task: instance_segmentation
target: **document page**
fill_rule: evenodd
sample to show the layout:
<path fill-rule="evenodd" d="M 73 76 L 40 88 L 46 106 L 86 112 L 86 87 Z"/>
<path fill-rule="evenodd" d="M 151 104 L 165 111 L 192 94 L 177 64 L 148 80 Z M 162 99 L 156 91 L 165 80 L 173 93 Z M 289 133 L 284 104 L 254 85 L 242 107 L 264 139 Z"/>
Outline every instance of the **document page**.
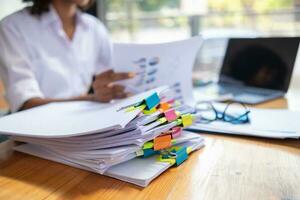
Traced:
<path fill-rule="evenodd" d="M 196 55 L 202 43 L 202 38 L 199 36 L 190 39 L 176 42 L 157 44 L 115 44 L 114 48 L 113 69 L 119 72 L 125 72 L 130 71 L 136 73 L 136 77 L 131 80 L 121 82 L 127 86 L 128 91 L 135 93 L 146 91 L 162 85 L 168 85 L 173 92 L 176 99 L 183 101 L 187 104 L 193 103 L 192 80 L 192 73 Z"/>

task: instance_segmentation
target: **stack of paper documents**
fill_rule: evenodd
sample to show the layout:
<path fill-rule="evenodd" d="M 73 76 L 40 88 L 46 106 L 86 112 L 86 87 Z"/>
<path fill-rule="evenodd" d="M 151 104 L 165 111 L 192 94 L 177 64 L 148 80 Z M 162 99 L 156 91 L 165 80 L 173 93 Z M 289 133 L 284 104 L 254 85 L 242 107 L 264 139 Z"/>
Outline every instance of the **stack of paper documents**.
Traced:
<path fill-rule="evenodd" d="M 10 115 L 0 119 L 0 133 L 11 136 L 14 140 L 26 143 L 15 147 L 16 150 L 22 152 L 69 165 L 102 174 L 142 186 L 146 186 L 156 177 L 172 165 L 180 165 L 188 158 L 188 154 L 202 147 L 203 143 L 202 137 L 196 134 L 181 130 L 191 125 L 197 116 L 190 114 L 191 108 L 183 105 L 179 105 L 166 96 L 168 89 L 161 87 L 115 103 L 109 106 L 90 102 L 53 103 Z"/>
<path fill-rule="evenodd" d="M 243 124 L 232 124 L 228 122 L 219 121 L 215 121 L 210 123 L 201 123 L 201 117 L 199 117 L 198 122 L 195 122 L 191 127 L 187 128 L 192 131 L 201 132 L 217 133 L 226 134 L 241 135 L 281 139 L 286 138 L 300 138 L 300 125 L 298 121 L 300 117 L 300 112 L 292 111 L 284 109 L 268 109 L 250 108 L 249 119 L 250 119 L 249 123 Z M 220 111 L 224 110 L 227 104 L 218 103 L 214 103 L 215 108 Z M 201 115 L 201 112 L 198 114 Z M 232 110 L 234 111 L 234 107 Z"/>

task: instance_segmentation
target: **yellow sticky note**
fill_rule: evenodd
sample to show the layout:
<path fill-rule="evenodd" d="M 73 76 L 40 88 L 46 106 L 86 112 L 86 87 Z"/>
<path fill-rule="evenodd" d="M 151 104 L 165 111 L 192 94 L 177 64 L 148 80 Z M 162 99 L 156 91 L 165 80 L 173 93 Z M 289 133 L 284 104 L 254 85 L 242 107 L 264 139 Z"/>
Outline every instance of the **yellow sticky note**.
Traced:
<path fill-rule="evenodd" d="M 168 122 L 166 121 L 168 120 L 164 117 L 161 118 L 157 120 L 162 123 Z"/>
<path fill-rule="evenodd" d="M 145 115 L 149 115 L 155 113 L 157 111 L 156 107 L 151 108 L 153 109 L 147 110 L 143 110 L 143 112 Z"/>
<path fill-rule="evenodd" d="M 191 114 L 185 114 L 181 116 L 183 127 L 186 127 L 192 125 L 193 122 Z"/>

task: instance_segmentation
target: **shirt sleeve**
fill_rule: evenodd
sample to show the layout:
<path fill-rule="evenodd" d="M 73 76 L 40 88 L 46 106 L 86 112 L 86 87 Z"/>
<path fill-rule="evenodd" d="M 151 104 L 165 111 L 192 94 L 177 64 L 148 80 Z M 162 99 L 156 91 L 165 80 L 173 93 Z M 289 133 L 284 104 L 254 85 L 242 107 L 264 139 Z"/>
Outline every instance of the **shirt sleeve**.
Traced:
<path fill-rule="evenodd" d="M 26 50 L 25 42 L 21 38 L 17 31 L 13 27 L 7 26 L 10 24 L 5 24 L 1 23 L 0 26 L 0 77 L 4 84 L 6 91 L 5 95 L 10 107 L 11 111 L 14 112 L 18 111 L 25 102 L 32 98 L 38 97 L 43 98 L 43 94 L 40 90 L 39 85 L 33 72 L 32 67 L 29 56 Z"/>
<path fill-rule="evenodd" d="M 103 24 L 99 21 L 98 20 L 96 31 L 96 41 L 100 42 L 98 44 L 97 42 L 98 48 L 97 63 L 96 74 L 97 74 L 101 73 L 107 70 L 112 68 L 112 63 L 113 47 L 109 34 L 107 30 Z"/>

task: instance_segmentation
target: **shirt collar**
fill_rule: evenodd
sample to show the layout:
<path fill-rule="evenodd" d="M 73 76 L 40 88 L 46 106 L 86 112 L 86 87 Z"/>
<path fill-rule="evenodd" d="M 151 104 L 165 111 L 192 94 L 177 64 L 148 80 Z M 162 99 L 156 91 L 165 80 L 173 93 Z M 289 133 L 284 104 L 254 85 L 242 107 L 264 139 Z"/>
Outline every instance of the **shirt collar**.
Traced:
<path fill-rule="evenodd" d="M 51 4 L 48 12 L 42 15 L 42 23 L 45 27 L 46 26 L 53 24 L 61 24 L 60 18 L 59 17 L 55 9 Z M 86 29 L 88 28 L 88 24 L 86 20 L 84 18 L 83 14 L 81 10 L 78 10 L 76 13 L 76 25 L 82 25 L 84 29 Z"/>

